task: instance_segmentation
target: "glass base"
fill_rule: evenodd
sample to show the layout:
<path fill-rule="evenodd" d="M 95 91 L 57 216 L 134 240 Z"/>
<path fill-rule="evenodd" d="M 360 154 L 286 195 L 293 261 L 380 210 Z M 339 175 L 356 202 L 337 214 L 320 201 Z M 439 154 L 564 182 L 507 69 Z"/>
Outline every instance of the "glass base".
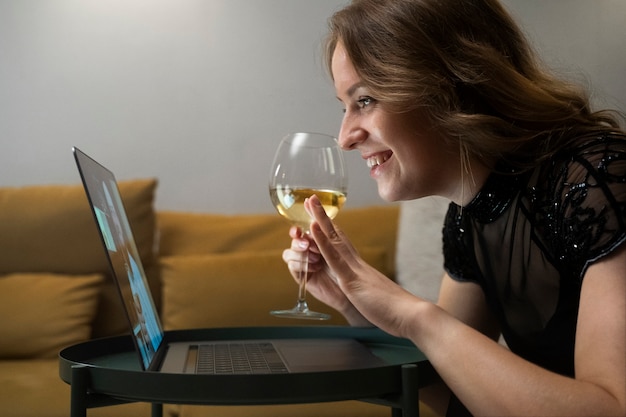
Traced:
<path fill-rule="evenodd" d="M 286 318 L 304 319 L 315 320 L 327 320 L 332 317 L 328 314 L 313 311 L 308 308 L 306 301 L 299 301 L 294 308 L 289 310 L 276 310 L 270 311 L 270 314 L 277 317 Z"/>

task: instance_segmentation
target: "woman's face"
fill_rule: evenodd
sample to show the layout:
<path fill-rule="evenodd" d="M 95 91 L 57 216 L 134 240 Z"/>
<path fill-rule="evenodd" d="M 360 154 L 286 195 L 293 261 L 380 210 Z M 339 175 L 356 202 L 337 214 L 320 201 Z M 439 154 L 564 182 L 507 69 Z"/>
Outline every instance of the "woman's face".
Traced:
<path fill-rule="evenodd" d="M 452 150 L 432 128 L 426 117 L 418 111 L 413 111 L 399 114 L 385 111 L 382 105 L 370 93 L 359 77 L 341 42 L 336 46 L 332 59 L 332 70 L 337 97 L 343 104 L 345 111 L 339 136 L 339 143 L 344 150 L 358 150 L 370 169 L 370 175 L 377 182 L 379 195 L 386 201 L 408 200 L 431 195 L 442 195 L 453 199 L 459 191 L 458 170 L 458 150 Z"/>

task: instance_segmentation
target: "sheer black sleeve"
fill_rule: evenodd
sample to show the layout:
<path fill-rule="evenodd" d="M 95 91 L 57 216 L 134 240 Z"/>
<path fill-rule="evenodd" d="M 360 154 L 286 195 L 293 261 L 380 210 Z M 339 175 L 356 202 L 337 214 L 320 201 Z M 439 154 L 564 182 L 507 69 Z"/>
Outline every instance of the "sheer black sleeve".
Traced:
<path fill-rule="evenodd" d="M 543 231 L 548 250 L 552 253 L 562 272 L 568 272 L 581 279 L 590 264 L 611 252 L 626 240 L 626 140 L 608 138 L 590 143 L 581 148 L 564 163 L 549 167 L 550 174 L 544 177 L 545 193 L 543 197 L 536 195 L 532 196 L 531 200 L 544 202 L 535 206 L 536 225 Z M 542 188 L 538 185 L 534 190 Z"/>
<path fill-rule="evenodd" d="M 590 264 L 610 253 L 626 240 L 626 140 L 621 136 L 606 135 L 586 142 L 582 145 L 563 152 L 530 174 L 517 176 L 493 174 L 472 202 L 464 208 L 451 204 L 446 217 L 443 232 L 445 270 L 456 280 L 478 282 L 484 278 L 486 258 L 502 256 L 499 251 L 511 250 L 514 246 L 530 252 L 532 246 L 537 247 L 547 262 L 553 264 L 561 274 L 581 278 Z M 520 256 L 516 268 L 528 268 Z M 506 268 L 493 272 L 509 274 L 511 269 Z"/>

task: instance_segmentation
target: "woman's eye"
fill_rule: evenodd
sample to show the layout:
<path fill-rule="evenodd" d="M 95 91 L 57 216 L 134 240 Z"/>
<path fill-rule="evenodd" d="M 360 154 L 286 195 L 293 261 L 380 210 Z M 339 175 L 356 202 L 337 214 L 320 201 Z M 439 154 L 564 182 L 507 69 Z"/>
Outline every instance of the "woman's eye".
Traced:
<path fill-rule="evenodd" d="M 362 110 L 375 103 L 377 101 L 373 98 L 368 96 L 363 96 L 354 102 L 354 105 L 348 106 L 348 108 L 342 108 L 342 113 L 345 114 L 349 112 L 350 111 Z"/>
<path fill-rule="evenodd" d="M 362 109 L 368 106 L 373 103 L 374 100 L 370 97 L 364 97 L 357 100 L 358 107 Z"/>

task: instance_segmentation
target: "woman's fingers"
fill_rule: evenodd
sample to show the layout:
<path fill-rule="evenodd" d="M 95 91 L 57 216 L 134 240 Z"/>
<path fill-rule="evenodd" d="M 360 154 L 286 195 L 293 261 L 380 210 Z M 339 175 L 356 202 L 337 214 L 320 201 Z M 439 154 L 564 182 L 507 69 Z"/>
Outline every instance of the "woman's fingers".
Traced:
<path fill-rule="evenodd" d="M 294 226 L 290 229 L 289 234 L 292 238 L 291 245 L 289 249 L 284 250 L 282 256 L 283 260 L 287 265 L 294 278 L 298 277 L 298 273 L 303 270 L 305 266 L 303 261 L 308 258 L 308 272 L 313 273 L 319 271 L 322 266 L 322 258 L 314 241 L 308 236 L 302 233 L 301 229 Z"/>
<path fill-rule="evenodd" d="M 289 236 L 294 239 L 299 238 L 297 239 L 302 238 L 303 234 L 302 230 L 300 228 L 296 226 L 292 226 L 289 230 Z"/>
<path fill-rule="evenodd" d="M 303 251 L 307 249 L 311 251 L 319 254 L 319 250 L 317 247 L 316 243 L 312 240 L 310 236 L 302 232 L 300 228 L 296 226 L 292 226 L 289 231 L 289 234 L 292 239 L 291 248 L 297 251 Z"/>
<path fill-rule="evenodd" d="M 314 220 L 311 226 L 310 233 L 316 245 L 318 250 L 332 270 L 339 275 L 348 274 L 351 270 L 349 266 L 358 256 L 357 252 L 348 240 L 335 227 L 331 220 L 326 214 L 317 196 L 313 196 L 305 201 L 305 207 Z"/>

